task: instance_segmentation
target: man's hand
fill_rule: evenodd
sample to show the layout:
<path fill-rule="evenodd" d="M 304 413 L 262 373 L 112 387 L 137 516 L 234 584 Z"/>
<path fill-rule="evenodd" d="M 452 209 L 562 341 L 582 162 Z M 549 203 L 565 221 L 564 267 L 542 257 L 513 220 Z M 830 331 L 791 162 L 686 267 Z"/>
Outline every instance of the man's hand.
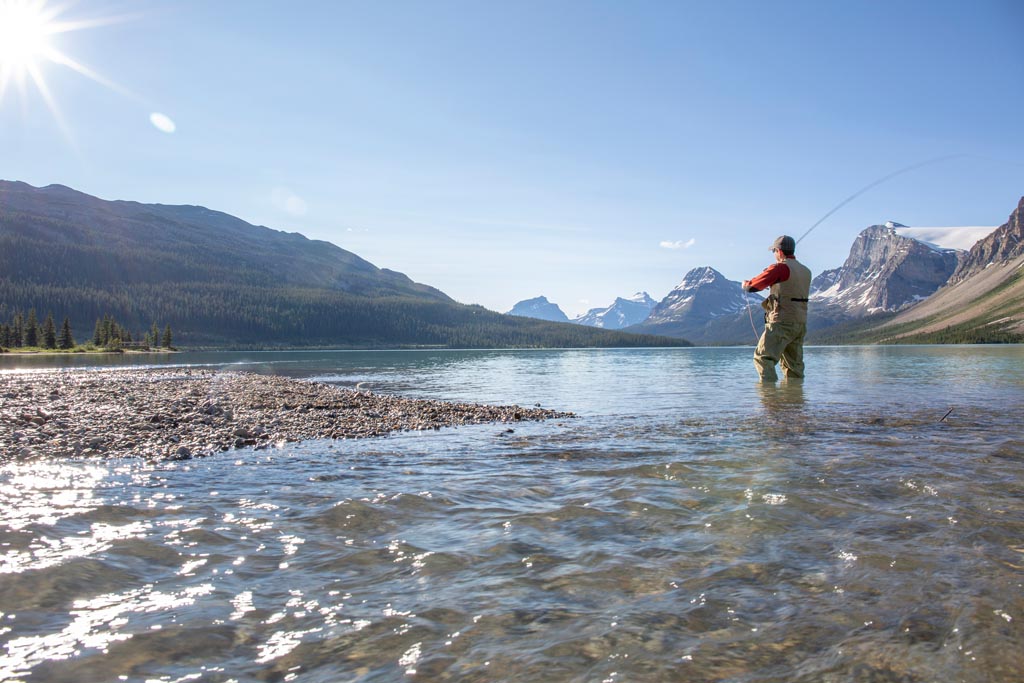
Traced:
<path fill-rule="evenodd" d="M 745 280 L 741 283 L 741 287 L 744 292 L 748 292 L 750 291 L 749 286 L 750 288 L 750 280 Z"/>

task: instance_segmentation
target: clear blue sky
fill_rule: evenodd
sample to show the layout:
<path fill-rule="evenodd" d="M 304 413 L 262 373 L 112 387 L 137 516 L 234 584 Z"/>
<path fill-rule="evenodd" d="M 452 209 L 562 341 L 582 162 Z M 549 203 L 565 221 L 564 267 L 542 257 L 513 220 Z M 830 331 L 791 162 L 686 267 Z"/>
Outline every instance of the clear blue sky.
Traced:
<path fill-rule="evenodd" d="M 845 197 L 894 170 L 943 155 L 965 155 L 900 175 L 848 204 L 801 243 L 798 255 L 815 271 L 840 265 L 861 228 L 890 219 L 916 226 L 999 225 L 1024 193 L 1024 42 L 1024 4 L 1017 0 L 900 2 L 572 1 L 353 1 L 311 2 L 148 0 L 109 2 L 83 0 L 67 6 L 58 19 L 98 24 L 50 36 L 50 45 L 110 84 L 42 56 L 35 61 L 65 127 L 64 131 L 30 77 L 22 90 L 11 76 L 0 102 L 0 177 L 40 185 L 59 183 L 108 199 L 208 206 L 259 224 L 330 241 L 375 263 L 439 288 L 458 300 L 504 311 L 518 300 L 544 294 L 571 315 L 643 289 L 659 300 L 693 267 L 711 265 L 736 281 L 754 275 L 769 262 L 768 244 L 781 232 L 799 235 Z M 155 111 L 174 121 L 174 132 L 163 132 L 150 119 Z"/>

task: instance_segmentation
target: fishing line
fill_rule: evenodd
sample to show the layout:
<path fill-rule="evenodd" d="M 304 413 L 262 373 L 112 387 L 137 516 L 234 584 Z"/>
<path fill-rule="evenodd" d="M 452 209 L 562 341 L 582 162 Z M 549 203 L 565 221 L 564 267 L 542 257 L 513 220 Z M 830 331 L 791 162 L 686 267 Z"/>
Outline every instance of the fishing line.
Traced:
<path fill-rule="evenodd" d="M 894 171 L 864 186 L 832 208 L 820 218 L 802 235 L 796 241 L 797 245 L 816 228 L 840 209 L 869 190 L 898 176 L 925 166 L 967 156 L 966 154 L 951 154 L 925 160 Z M 759 339 L 759 334 L 753 319 L 748 291 L 746 298 L 746 302 L 748 314 L 755 338 Z"/>
<path fill-rule="evenodd" d="M 759 341 L 759 334 L 757 329 L 753 318 L 752 311 L 750 303 L 750 294 L 748 291 L 745 295 L 746 305 L 747 310 L 750 321 L 751 326 L 754 333 L 755 339 Z"/>
<path fill-rule="evenodd" d="M 913 164 L 890 173 L 870 183 L 845 199 L 830 210 L 825 214 L 806 231 L 796 242 L 798 244 L 817 227 L 840 209 L 869 190 L 891 179 L 900 175 L 922 167 L 956 158 L 968 156 L 964 154 L 953 154 L 934 158 Z"/>

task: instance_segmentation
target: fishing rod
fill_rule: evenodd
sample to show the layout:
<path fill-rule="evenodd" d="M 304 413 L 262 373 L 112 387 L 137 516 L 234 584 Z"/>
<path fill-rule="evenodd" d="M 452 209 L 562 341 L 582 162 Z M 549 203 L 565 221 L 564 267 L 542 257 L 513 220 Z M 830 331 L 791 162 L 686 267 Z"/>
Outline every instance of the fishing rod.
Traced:
<path fill-rule="evenodd" d="M 910 165 L 892 172 L 866 185 L 842 201 L 826 213 L 805 232 L 796 242 L 798 244 L 817 227 L 840 209 L 869 190 L 898 176 L 925 166 L 967 156 L 964 154 L 952 154 L 933 158 Z"/>
<path fill-rule="evenodd" d="M 866 185 L 836 205 L 815 222 L 808 230 L 795 241 L 797 245 L 817 227 L 842 208 L 869 190 L 898 176 L 920 168 L 926 166 L 966 156 L 965 154 L 951 154 L 925 160 L 896 170 Z M 759 337 L 753 318 L 750 305 L 749 292 L 746 299 L 748 314 L 755 337 Z"/>

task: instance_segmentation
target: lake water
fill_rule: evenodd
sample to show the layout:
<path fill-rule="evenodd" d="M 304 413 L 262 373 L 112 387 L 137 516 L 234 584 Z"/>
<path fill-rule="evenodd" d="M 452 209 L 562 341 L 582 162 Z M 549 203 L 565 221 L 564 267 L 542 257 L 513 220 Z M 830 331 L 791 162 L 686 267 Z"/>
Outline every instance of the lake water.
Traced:
<path fill-rule="evenodd" d="M 576 412 L 574 419 L 401 434 L 364 441 L 312 441 L 263 451 L 238 450 L 199 460 L 154 465 L 134 460 L 8 463 L 0 467 L 0 681 L 484 681 L 977 682 L 1024 681 L 1024 346 L 808 348 L 808 379 L 802 384 L 757 385 L 748 349 L 225 353 L 168 355 L 163 361 L 277 373 L 410 396 L 549 407 Z M 0 369 L 63 363 L 97 364 L 96 358 L 49 358 L 0 358 Z"/>

